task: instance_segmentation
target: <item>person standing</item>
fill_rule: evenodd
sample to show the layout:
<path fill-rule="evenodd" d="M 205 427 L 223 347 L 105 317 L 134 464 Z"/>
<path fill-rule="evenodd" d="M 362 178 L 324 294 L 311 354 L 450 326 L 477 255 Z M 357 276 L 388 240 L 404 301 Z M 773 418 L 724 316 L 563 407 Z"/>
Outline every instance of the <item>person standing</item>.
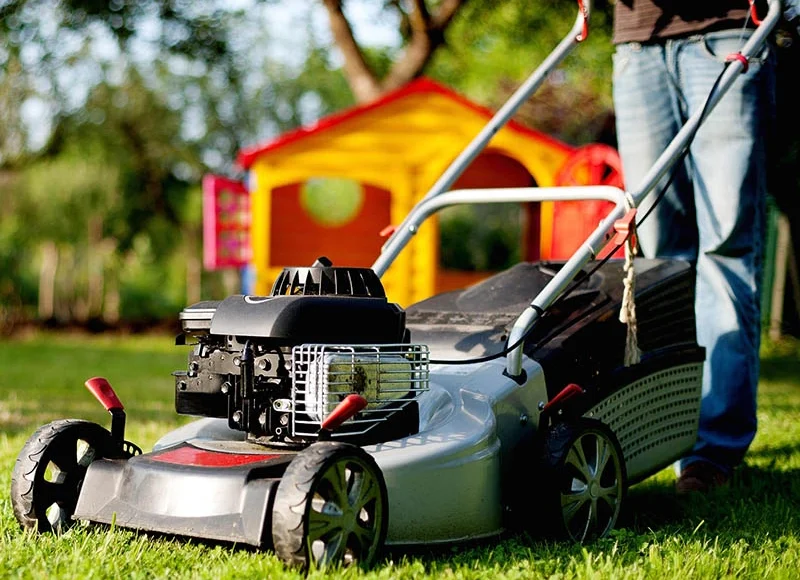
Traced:
<path fill-rule="evenodd" d="M 769 45 L 750 62 L 696 132 L 686 156 L 676 166 L 666 193 L 637 231 L 641 250 L 645 256 L 686 259 L 696 264 L 695 306 L 698 343 L 706 348 L 698 440 L 693 450 L 676 464 L 678 493 L 704 492 L 728 482 L 734 468 L 741 463 L 757 431 L 756 398 L 759 374 L 760 298 L 767 187 L 767 143 L 774 112 L 774 51 Z M 614 23 L 613 95 L 618 144 L 627 189 L 638 186 L 687 119 L 702 108 L 729 56 L 740 51 L 754 28 L 748 0 L 710 0 L 695 2 L 676 0 L 616 0 Z M 643 217 L 658 195 L 654 192 L 644 201 L 638 215 Z M 669 174 L 654 191 L 667 185 Z"/>

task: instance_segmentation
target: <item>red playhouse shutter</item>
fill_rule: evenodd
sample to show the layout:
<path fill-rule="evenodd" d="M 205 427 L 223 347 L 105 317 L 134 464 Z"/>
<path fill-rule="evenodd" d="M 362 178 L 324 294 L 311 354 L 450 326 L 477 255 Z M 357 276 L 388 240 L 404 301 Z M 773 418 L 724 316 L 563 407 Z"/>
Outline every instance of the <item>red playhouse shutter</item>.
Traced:
<path fill-rule="evenodd" d="M 249 196 L 246 186 L 241 182 L 214 175 L 205 175 L 202 182 L 203 196 L 203 255 L 205 269 L 214 270 L 229 268 L 242 268 L 250 262 L 250 219 Z"/>

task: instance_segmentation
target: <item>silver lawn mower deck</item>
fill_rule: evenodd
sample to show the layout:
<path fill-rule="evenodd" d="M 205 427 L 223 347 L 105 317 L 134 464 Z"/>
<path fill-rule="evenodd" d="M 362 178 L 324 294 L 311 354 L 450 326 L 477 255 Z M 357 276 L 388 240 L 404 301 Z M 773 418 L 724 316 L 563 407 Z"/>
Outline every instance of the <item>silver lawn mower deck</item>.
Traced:
<path fill-rule="evenodd" d="M 626 237 L 626 219 L 677 159 L 702 119 L 692 117 L 638 190 L 625 192 L 612 186 L 448 191 L 462 171 L 585 34 L 590 6 L 585 2 L 570 33 L 465 150 L 391 236 L 372 268 L 339 267 L 322 258 L 310 267 L 287 268 L 275 282 L 270 296 L 238 295 L 188 306 L 179 314 L 183 332 L 177 343 L 191 345 L 187 369 L 174 373 L 176 412 L 201 418 L 163 436 L 147 454 L 124 438 L 124 408 L 105 379 L 96 376 L 85 383 L 112 415 L 111 429 L 81 420 L 59 420 L 39 428 L 23 447 L 13 471 L 11 491 L 14 513 L 24 529 L 59 532 L 77 520 L 204 539 L 241 543 L 275 551 L 285 562 L 305 567 L 374 562 L 383 546 L 455 542 L 492 536 L 514 527 L 540 530 L 578 542 L 606 535 L 614 526 L 629 486 L 661 470 L 692 447 L 697 430 L 705 349 L 696 344 L 693 301 L 694 271 L 686 262 L 635 259 L 639 363 L 625 365 L 626 325 L 619 321 L 625 274 L 622 260 L 610 260 L 597 269 L 590 267 L 599 254 Z M 387 300 L 380 278 L 423 221 L 441 208 L 462 203 L 493 203 L 607 198 L 617 206 L 567 262 L 521 263 L 474 286 L 431 297 L 405 309 Z M 761 26 L 741 50 L 745 57 L 756 53 L 776 21 L 779 8 L 774 0 Z M 737 60 L 729 66 L 708 103 L 713 108 L 744 65 Z"/>

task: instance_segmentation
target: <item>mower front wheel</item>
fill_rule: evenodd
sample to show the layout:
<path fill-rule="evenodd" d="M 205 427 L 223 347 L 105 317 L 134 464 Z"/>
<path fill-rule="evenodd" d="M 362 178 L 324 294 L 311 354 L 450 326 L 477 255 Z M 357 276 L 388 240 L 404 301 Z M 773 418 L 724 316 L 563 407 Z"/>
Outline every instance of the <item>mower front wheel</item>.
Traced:
<path fill-rule="evenodd" d="M 23 528 L 43 533 L 52 532 L 61 533 L 73 524 L 72 519 L 86 472 L 91 462 L 108 454 L 112 447 L 112 439 L 109 431 L 97 424 L 81 420 L 67 419 L 52 422 L 41 427 L 28 439 L 16 460 L 11 479 L 11 499 L 15 517 Z"/>
<path fill-rule="evenodd" d="M 277 488 L 272 515 L 272 534 L 275 553 L 286 563 L 307 569 L 355 565 L 369 567 L 373 565 L 386 537 L 388 518 L 388 503 L 386 486 L 382 473 L 372 457 L 358 446 L 340 442 L 317 442 L 296 455 L 288 467 Z"/>

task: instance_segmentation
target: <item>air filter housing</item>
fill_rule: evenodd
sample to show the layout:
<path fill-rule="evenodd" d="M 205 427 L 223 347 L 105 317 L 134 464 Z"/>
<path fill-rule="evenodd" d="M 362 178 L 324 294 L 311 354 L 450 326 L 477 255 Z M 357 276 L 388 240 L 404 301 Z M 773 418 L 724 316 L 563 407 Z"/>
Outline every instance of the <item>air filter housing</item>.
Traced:
<path fill-rule="evenodd" d="M 270 296 L 302 295 L 307 296 L 344 296 L 382 298 L 386 296 L 383 286 L 378 276 L 372 269 L 366 268 L 340 267 L 332 267 L 332 263 L 325 257 L 319 257 L 311 267 L 288 267 L 284 269 L 274 282 Z"/>

